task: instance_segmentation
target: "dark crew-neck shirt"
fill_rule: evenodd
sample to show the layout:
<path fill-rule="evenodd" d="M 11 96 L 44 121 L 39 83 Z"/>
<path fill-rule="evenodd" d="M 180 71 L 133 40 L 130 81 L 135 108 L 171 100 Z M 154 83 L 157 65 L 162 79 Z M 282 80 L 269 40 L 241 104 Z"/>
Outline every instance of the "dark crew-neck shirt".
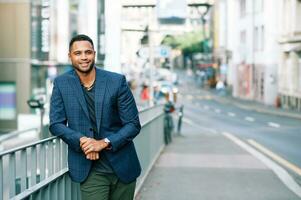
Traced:
<path fill-rule="evenodd" d="M 95 137 L 99 135 L 99 130 L 97 130 L 96 116 L 95 111 L 95 86 L 93 86 L 93 88 L 89 90 L 87 90 L 83 85 L 82 87 L 86 102 L 92 127 L 93 128 L 94 138 L 101 138 L 99 137 Z M 95 170 L 95 171 L 103 173 L 113 173 L 113 170 L 105 154 L 101 152 L 99 154 L 100 159 L 93 162 L 93 167 Z"/>

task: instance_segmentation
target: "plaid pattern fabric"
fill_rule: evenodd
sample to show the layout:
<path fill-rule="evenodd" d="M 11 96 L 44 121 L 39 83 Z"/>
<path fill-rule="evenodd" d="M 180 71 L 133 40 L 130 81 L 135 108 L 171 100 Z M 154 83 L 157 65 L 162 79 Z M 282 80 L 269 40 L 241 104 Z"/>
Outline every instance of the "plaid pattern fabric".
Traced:
<path fill-rule="evenodd" d="M 122 182 L 127 183 L 131 182 L 137 178 L 141 172 L 141 168 L 134 145 L 133 140 L 140 131 L 141 127 L 139 120 L 137 107 L 132 94 L 123 75 L 96 68 L 95 99 L 95 110 L 98 134 L 94 135 L 88 112 L 86 103 L 83 92 L 81 87 L 79 78 L 74 70 L 59 76 L 54 80 L 54 84 L 50 106 L 50 128 L 51 133 L 63 139 L 68 145 L 68 159 L 69 173 L 73 181 L 80 182 L 84 181 L 87 177 L 91 168 L 92 162 L 86 159 L 79 145 L 79 139 L 84 136 L 93 137 L 97 139 L 107 138 L 111 141 L 112 149 L 100 152 L 106 155 L 115 173 Z"/>

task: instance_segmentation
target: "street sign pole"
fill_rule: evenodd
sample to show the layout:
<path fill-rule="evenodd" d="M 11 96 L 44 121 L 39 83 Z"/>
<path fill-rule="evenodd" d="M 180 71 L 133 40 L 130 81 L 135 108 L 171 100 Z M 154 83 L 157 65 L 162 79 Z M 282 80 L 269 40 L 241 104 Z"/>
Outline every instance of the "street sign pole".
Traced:
<path fill-rule="evenodd" d="M 149 95 L 150 97 L 149 106 L 153 106 L 154 105 L 153 100 L 153 83 L 154 79 L 153 79 L 154 61 L 154 54 L 153 56 L 154 49 L 152 33 L 151 28 L 152 28 L 151 23 L 151 12 L 148 17 L 149 28 L 148 29 L 148 36 L 149 42 L 148 40 L 149 50 L 149 63 L 150 71 L 149 69 L 150 74 L 149 89 Z"/>

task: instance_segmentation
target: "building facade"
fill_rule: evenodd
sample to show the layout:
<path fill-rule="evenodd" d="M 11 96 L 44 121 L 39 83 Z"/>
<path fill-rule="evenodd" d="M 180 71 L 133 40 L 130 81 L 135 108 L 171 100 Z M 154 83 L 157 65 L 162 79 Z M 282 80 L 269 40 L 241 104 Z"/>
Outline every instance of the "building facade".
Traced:
<path fill-rule="evenodd" d="M 21 112 L 28 112 L 28 107 L 25 103 L 30 96 L 30 74 L 31 70 L 30 53 L 30 3 L 23 1 L 18 2 L 6 1 L 0 1 L 0 26 L 2 27 L 0 30 L 1 45 L 0 52 L 0 125 L 0 131 L 4 131 L 17 128 L 17 114 Z"/>
<path fill-rule="evenodd" d="M 45 0 L 35 0 L 27 1 L 17 0 L 15 1 L 5 0 L 0 2 L 0 25 L 7 28 L 1 28 L 0 33 L 1 42 L 0 55 L 0 117 L 0 129 L 6 130 L 13 129 L 17 129 L 17 122 L 18 114 L 30 112 L 26 101 L 32 98 L 45 100 L 46 110 L 48 107 L 48 101 L 52 88 L 52 81 L 55 76 L 71 68 L 68 56 L 68 47 L 71 37 L 77 34 L 87 34 L 93 39 L 97 54 L 97 64 L 102 66 L 105 58 L 105 36 L 105 17 L 104 8 L 105 4 L 104 0 L 61 0 L 57 1 Z"/>
<path fill-rule="evenodd" d="M 277 99 L 278 91 L 278 73 L 280 46 L 278 42 L 280 27 L 278 23 L 281 5 L 275 1 L 269 0 L 220 0 L 215 3 L 216 9 L 215 18 L 218 19 L 217 25 L 218 33 L 215 38 L 218 41 L 215 43 L 216 51 L 216 57 L 220 65 L 227 73 L 227 82 L 232 88 L 233 96 L 240 98 L 258 101 L 268 105 L 274 105 Z"/>
<path fill-rule="evenodd" d="M 279 20 L 281 27 L 279 41 L 281 48 L 278 77 L 279 83 L 279 95 L 281 99 L 281 103 L 283 107 L 296 110 L 301 111 L 301 22 L 301 0 L 280 0 L 281 7 L 280 20 Z"/>

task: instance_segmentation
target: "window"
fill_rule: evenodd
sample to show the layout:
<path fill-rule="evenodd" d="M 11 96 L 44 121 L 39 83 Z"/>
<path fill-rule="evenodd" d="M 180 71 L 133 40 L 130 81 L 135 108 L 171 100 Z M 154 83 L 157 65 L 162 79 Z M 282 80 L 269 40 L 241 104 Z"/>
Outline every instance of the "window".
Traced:
<path fill-rule="evenodd" d="M 240 41 L 242 44 L 246 44 L 246 31 L 244 30 L 240 32 Z"/>
<path fill-rule="evenodd" d="M 260 47 L 260 50 L 263 51 L 264 50 L 265 36 L 265 32 L 264 34 L 265 30 L 265 29 L 263 25 L 261 26 L 260 39 L 260 45 L 259 43 Z"/>
<path fill-rule="evenodd" d="M 258 27 L 255 27 L 254 32 L 254 50 L 257 51 L 259 50 L 259 42 L 260 44 L 259 38 L 259 34 Z"/>
<path fill-rule="evenodd" d="M 240 15 L 241 17 L 245 17 L 246 13 L 246 0 L 240 0 Z"/>
<path fill-rule="evenodd" d="M 255 0 L 255 12 L 263 12 L 264 8 L 264 0 Z"/>
<path fill-rule="evenodd" d="M 298 0 L 296 4 L 296 27 L 297 31 L 296 29 L 297 32 L 301 32 L 301 24 L 299 20 L 301 19 L 301 11 L 300 13 L 301 7 L 301 0 Z"/>
<path fill-rule="evenodd" d="M 299 74 L 299 86 L 298 84 L 299 88 L 298 86 L 300 92 L 301 90 L 301 51 L 298 51 L 297 53 L 299 60 L 299 64 L 298 68 Z"/>
<path fill-rule="evenodd" d="M 15 119 L 16 115 L 16 84 L 12 82 L 0 82 L 0 119 L 3 120 L 8 120 Z"/>
<path fill-rule="evenodd" d="M 255 27 L 254 30 L 254 51 L 263 51 L 264 49 L 265 37 L 264 39 L 265 32 L 264 34 L 265 29 L 264 31 L 264 27 L 263 25 L 259 27 Z"/>

